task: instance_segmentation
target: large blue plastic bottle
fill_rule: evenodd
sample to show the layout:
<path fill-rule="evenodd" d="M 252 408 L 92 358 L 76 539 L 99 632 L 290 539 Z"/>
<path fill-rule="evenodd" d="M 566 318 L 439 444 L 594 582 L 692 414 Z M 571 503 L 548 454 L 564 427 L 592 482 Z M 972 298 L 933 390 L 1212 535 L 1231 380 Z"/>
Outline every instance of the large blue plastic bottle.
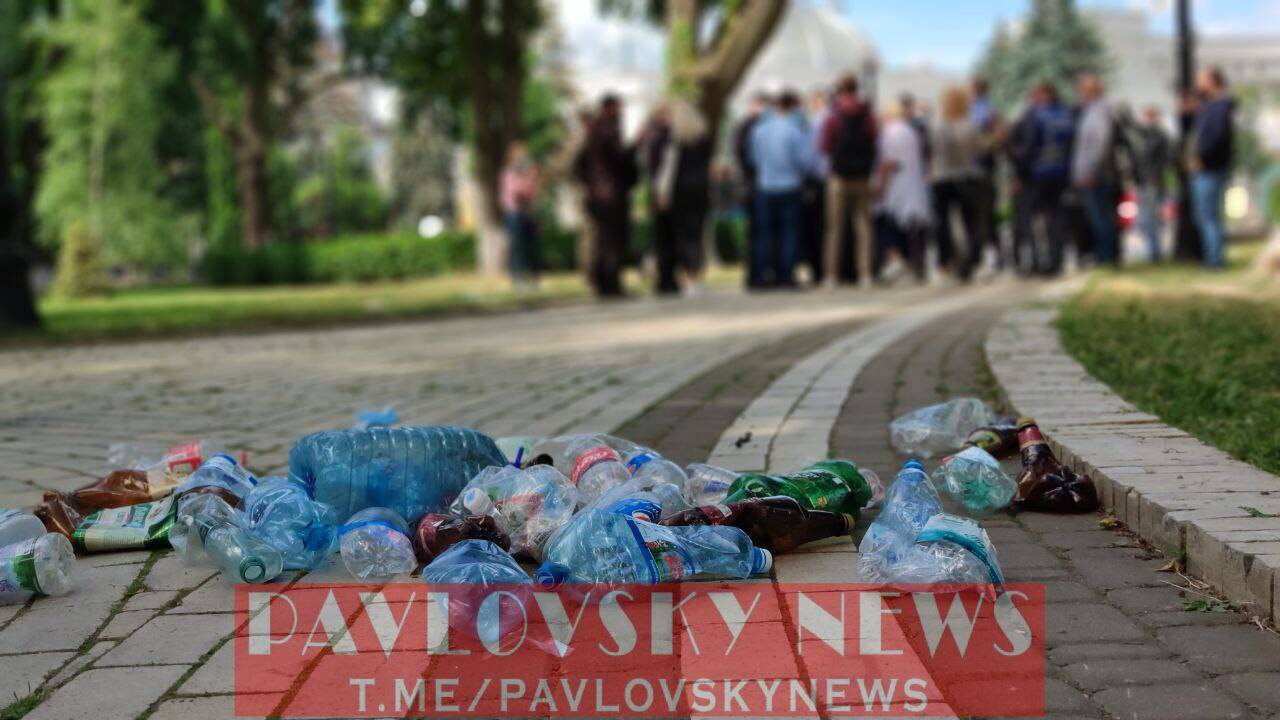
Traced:
<path fill-rule="evenodd" d="M 290 455 L 290 477 L 300 481 L 317 501 L 332 506 L 343 522 L 354 513 L 368 507 L 386 507 L 395 511 L 412 524 L 426 512 L 442 512 L 469 480 L 485 467 L 505 464 L 506 460 L 491 438 L 473 429 L 447 426 L 377 427 L 317 432 L 303 437 L 294 445 Z"/>
<path fill-rule="evenodd" d="M 698 575 L 744 578 L 768 571 L 773 563 L 769 551 L 755 547 L 746 533 L 736 527 L 714 526 L 692 526 L 668 527 L 646 522 L 626 513 L 592 509 L 582 512 L 551 539 L 544 550 L 544 562 L 537 572 L 537 580 L 543 587 L 553 587 L 561 583 L 648 584 L 676 581 Z"/>

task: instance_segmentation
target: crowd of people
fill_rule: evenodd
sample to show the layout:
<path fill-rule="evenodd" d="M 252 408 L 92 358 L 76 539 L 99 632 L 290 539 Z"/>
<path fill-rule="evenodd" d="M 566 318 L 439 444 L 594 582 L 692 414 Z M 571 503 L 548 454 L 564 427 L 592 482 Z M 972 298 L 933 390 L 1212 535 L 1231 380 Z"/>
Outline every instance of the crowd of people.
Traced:
<path fill-rule="evenodd" d="M 1186 143 L 1175 143 L 1157 107 L 1142 108 L 1140 119 L 1107 97 L 1102 76 L 1088 71 L 1075 79 L 1075 105 L 1067 105 L 1052 82 L 1034 84 L 1018 114 L 1005 119 L 993 104 L 983 78 L 943 91 L 936 111 L 906 95 L 877 107 L 861 93 L 857 76 L 845 76 L 830 93 L 816 92 L 805 100 L 792 90 L 758 95 L 731 138 L 747 229 L 747 288 L 835 287 L 843 281 L 863 288 L 910 278 L 925 282 L 934 266 L 940 275 L 964 283 L 1007 267 L 1022 274 L 1056 275 L 1064 269 L 1064 248 L 1073 243 L 1081 263 L 1117 264 L 1123 253 L 1117 209 L 1126 190 L 1136 197 L 1138 227 L 1153 262 L 1162 259 L 1166 202 L 1174 172 L 1186 172 L 1204 264 L 1215 269 L 1224 266 L 1223 198 L 1232 160 L 1234 104 L 1220 69 L 1205 68 L 1180 109 Z M 704 237 L 715 183 L 713 133 L 694 105 L 676 99 L 652 113 L 634 143 L 624 139 L 621 100 L 609 95 L 583 123 L 582 137 L 572 149 L 571 170 L 582 191 L 590 282 L 601 297 L 622 295 L 620 274 L 629 245 L 633 190 L 643 184 L 651 220 L 656 292 L 698 291 L 705 262 Z M 502 198 L 511 239 L 513 276 L 526 277 L 537 269 L 536 228 L 528 208 L 537 186 L 522 147 L 515 147 L 503 176 Z"/>

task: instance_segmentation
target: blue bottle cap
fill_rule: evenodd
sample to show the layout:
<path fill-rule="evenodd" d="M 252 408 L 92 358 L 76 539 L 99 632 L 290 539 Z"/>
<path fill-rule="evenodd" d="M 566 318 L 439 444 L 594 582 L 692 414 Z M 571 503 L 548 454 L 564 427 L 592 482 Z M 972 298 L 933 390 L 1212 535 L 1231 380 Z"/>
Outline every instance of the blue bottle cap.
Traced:
<path fill-rule="evenodd" d="M 540 566 L 536 572 L 536 579 L 539 585 L 545 588 L 552 588 L 568 581 L 570 574 L 570 568 L 560 564 L 547 562 Z"/>
<path fill-rule="evenodd" d="M 921 471 L 925 471 L 924 465 L 919 461 L 915 459 L 912 459 L 903 464 L 903 469 L 916 469 Z"/>
<path fill-rule="evenodd" d="M 761 548 L 752 548 L 752 575 L 767 573 L 771 569 L 773 560 L 772 555 L 768 550 Z"/>

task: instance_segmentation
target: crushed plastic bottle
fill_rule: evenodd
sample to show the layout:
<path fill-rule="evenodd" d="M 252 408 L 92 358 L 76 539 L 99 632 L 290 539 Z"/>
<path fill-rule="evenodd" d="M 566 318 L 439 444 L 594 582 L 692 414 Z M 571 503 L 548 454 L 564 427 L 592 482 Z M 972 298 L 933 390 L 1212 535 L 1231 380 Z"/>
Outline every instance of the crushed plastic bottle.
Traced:
<path fill-rule="evenodd" d="M 989 585 L 1003 583 L 994 547 L 984 531 L 971 519 L 942 513 L 938 495 L 919 461 L 912 460 L 907 462 L 889 489 L 879 517 L 869 528 L 859 547 L 860 559 L 859 576 L 864 583 L 975 583 Z"/>
<path fill-rule="evenodd" d="M 859 546 L 861 575 L 864 580 L 874 583 L 890 576 L 891 568 L 899 567 L 911 550 L 916 534 L 924 528 L 930 518 L 942 512 L 942 503 L 921 462 L 914 460 L 906 462 L 889 488 L 876 520 L 869 526 Z"/>
<path fill-rule="evenodd" d="M 724 501 L 733 482 L 738 477 L 739 473 L 722 467 L 699 463 L 687 465 L 686 471 L 687 479 L 684 489 L 684 494 L 691 506 L 696 507 L 718 504 Z"/>
<path fill-rule="evenodd" d="M 890 425 L 890 437 L 892 446 L 902 454 L 928 458 L 956 451 L 961 448 L 969 434 L 992 421 L 992 414 L 983 402 L 976 398 L 958 398 L 943 403 L 922 408 L 908 413 L 893 420 Z"/>
<path fill-rule="evenodd" d="M 417 560 L 406 521 L 391 509 L 370 507 L 353 514 L 339 531 L 341 556 L 346 569 L 354 576 L 362 580 L 379 580 L 410 572 L 417 567 Z"/>
<path fill-rule="evenodd" d="M 245 527 L 246 519 L 217 494 L 197 494 L 183 498 L 179 504 L 178 517 L 170 536 L 171 542 L 187 564 L 209 563 L 220 569 L 225 577 L 232 582 L 260 583 L 268 582 L 278 576 L 284 570 L 284 559 L 280 551 Z"/>
<path fill-rule="evenodd" d="M 569 480 L 578 490 L 578 505 L 587 506 L 612 488 L 622 485 L 630 479 L 630 474 L 618 451 L 609 445 L 604 436 L 596 435 L 575 436 L 566 446 L 563 457 L 565 467 L 571 468 Z"/>
<path fill-rule="evenodd" d="M 420 519 L 414 531 L 413 542 L 418 560 L 424 564 L 428 564 L 450 547 L 463 540 L 472 539 L 480 539 L 492 542 L 506 551 L 511 549 L 511 540 L 508 534 L 503 530 L 499 520 L 492 515 L 471 515 L 460 517 L 437 513 L 428 513 Z"/>
<path fill-rule="evenodd" d="M 486 466 L 506 464 L 502 453 L 488 436 L 472 429 L 447 426 L 352 429 L 313 433 L 298 440 L 290 452 L 290 477 L 301 481 L 315 499 L 333 507 L 343 521 L 365 507 L 388 507 L 410 521 L 415 521 L 425 513 L 442 511 L 470 478 Z"/>
<path fill-rule="evenodd" d="M 329 506 L 314 501 L 300 483 L 287 477 L 276 476 L 263 479 L 246 496 L 243 501 L 247 527 L 282 553 L 285 569 L 316 569 L 326 564 L 333 552 L 337 534 L 336 512 Z"/>
<path fill-rule="evenodd" d="M 663 520 L 661 524 L 669 526 L 691 526 L 704 525 L 737 527 L 745 531 L 754 544 L 769 551 L 775 555 L 791 551 L 806 543 L 833 537 L 848 536 L 856 522 L 850 515 L 805 509 L 796 499 L 784 496 L 777 497 L 753 498 L 725 505 L 721 504 L 693 508 Z"/>
<path fill-rule="evenodd" d="M 742 578 L 769 571 L 773 556 L 766 550 L 754 546 L 746 533 L 736 527 L 668 527 L 646 522 L 625 514 L 603 510 L 587 510 L 577 516 L 548 542 L 544 552 L 545 559 L 536 576 L 540 586 L 551 587 L 566 583 L 620 584 L 629 583 L 652 584 L 675 581 L 701 575 Z"/>
<path fill-rule="evenodd" d="M 553 532 L 568 522 L 578 502 L 578 490 L 556 467 L 538 464 L 521 469 L 508 465 L 485 468 L 470 481 L 450 506 L 449 510 L 454 516 L 491 515 L 509 535 L 512 552 L 536 559 L 540 556 L 541 546 Z"/>
<path fill-rule="evenodd" d="M 0 547 L 0 604 L 10 604 L 22 602 L 34 594 L 55 596 L 69 593 L 73 586 L 74 552 L 70 542 L 62 534 L 48 533 L 34 538 L 30 538 Z"/>
<path fill-rule="evenodd" d="M 25 540 L 30 540 L 38 538 L 47 532 L 42 522 L 34 515 L 26 511 L 14 509 L 0 508 L 0 548 L 6 547 Z"/>
<path fill-rule="evenodd" d="M 1035 421 L 1030 418 L 1021 418 L 1018 423 L 1018 434 L 1023 468 L 1017 480 L 1017 494 L 1014 504 L 1015 508 L 1064 513 L 1090 512 L 1097 509 L 1099 503 L 1095 486 L 1089 475 L 1079 475 L 1059 462 L 1041 433 Z"/>
<path fill-rule="evenodd" d="M 725 501 L 734 502 L 754 497 L 766 497 L 782 495 L 793 497 L 808 509 L 845 513 L 857 518 L 860 510 L 872 497 L 871 487 L 864 476 L 865 471 L 847 460 L 827 460 L 812 464 L 801 471 L 781 476 L 773 476 L 753 473 L 740 475 L 731 486 Z"/>
<path fill-rule="evenodd" d="M 505 638 L 521 626 L 519 621 L 533 591 L 533 581 L 511 556 L 494 543 L 478 539 L 468 539 L 454 544 L 422 570 L 421 579 L 430 585 L 451 586 L 449 597 L 449 624 L 479 638 L 490 647 L 499 647 Z M 495 585 L 518 598 L 519 606 L 503 602 L 490 603 L 486 612 L 484 602 Z"/>
<path fill-rule="evenodd" d="M 257 478 L 232 457 L 225 454 L 219 454 L 206 459 L 174 492 L 177 496 L 194 492 L 218 494 L 228 501 L 243 499 L 257 483 Z"/>
<path fill-rule="evenodd" d="M 957 454 L 944 458 L 931 476 L 936 487 L 941 488 L 958 501 L 970 512 L 977 514 L 989 513 L 1007 506 L 1012 499 L 1016 490 L 1014 482 L 1002 469 L 998 460 L 979 447 L 969 447 Z"/>

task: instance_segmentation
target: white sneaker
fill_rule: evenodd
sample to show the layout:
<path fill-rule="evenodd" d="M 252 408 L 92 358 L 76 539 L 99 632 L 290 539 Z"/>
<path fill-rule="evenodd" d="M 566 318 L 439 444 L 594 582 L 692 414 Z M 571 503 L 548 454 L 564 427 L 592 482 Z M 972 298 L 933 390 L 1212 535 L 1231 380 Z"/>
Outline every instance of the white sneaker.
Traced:
<path fill-rule="evenodd" d="M 880 280 L 887 284 L 894 284 L 902 278 L 907 271 L 905 263 L 897 258 L 895 258 L 887 263 L 883 269 L 880 276 Z"/>

